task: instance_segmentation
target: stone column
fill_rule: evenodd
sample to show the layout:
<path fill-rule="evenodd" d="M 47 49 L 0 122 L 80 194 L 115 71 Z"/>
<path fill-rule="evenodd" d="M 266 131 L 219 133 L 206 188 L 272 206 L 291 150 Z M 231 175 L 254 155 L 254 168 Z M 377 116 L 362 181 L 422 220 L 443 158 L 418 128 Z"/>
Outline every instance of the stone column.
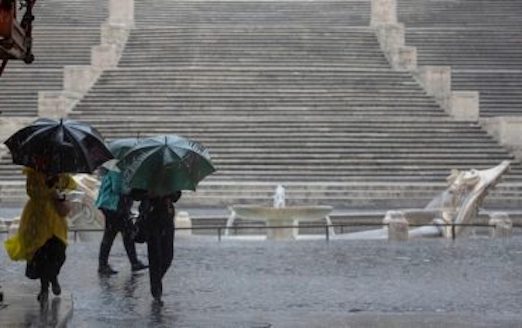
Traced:
<path fill-rule="evenodd" d="M 393 24 L 397 23 L 397 5 L 396 0 L 372 0 L 371 5 L 371 26 L 376 26 L 382 24 Z"/>
<path fill-rule="evenodd" d="M 178 228 L 192 228 L 192 224 L 191 219 L 188 212 L 184 211 L 179 211 L 175 217 L 175 227 Z M 176 235 L 179 236 L 188 236 L 192 235 L 192 230 L 187 229 L 185 230 L 176 230 Z"/>
<path fill-rule="evenodd" d="M 493 238 L 508 238 L 512 236 L 512 231 L 513 227 L 512 222 L 507 213 L 503 212 L 495 212 L 490 215 L 489 225 L 494 226 L 491 230 L 490 236 Z"/>
<path fill-rule="evenodd" d="M 408 222 L 405 218 L 404 213 L 400 211 L 388 211 L 385 216 L 382 223 L 388 226 L 388 241 L 405 241 L 409 239 L 409 226 Z"/>

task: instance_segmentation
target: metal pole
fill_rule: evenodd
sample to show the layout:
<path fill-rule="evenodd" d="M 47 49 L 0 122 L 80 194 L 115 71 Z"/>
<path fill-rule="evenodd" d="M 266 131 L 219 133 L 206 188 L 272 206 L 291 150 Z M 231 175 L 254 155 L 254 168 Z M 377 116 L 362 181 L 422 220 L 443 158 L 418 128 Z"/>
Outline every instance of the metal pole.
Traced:
<path fill-rule="evenodd" d="M 451 228 L 452 240 L 455 240 L 456 238 L 455 225 L 456 224 L 452 223 Z"/>
<path fill-rule="evenodd" d="M 327 224 L 326 223 L 325 228 L 326 240 L 328 243 L 330 238 L 329 233 L 329 225 Z"/>
<path fill-rule="evenodd" d="M 218 230 L 218 241 L 221 242 L 221 227 L 219 227 Z"/>

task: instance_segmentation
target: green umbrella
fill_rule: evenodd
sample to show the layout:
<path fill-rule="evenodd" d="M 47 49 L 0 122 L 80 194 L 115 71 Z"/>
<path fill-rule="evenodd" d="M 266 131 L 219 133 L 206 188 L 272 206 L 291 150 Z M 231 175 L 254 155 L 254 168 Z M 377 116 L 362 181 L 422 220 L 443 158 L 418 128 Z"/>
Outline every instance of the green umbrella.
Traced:
<path fill-rule="evenodd" d="M 105 174 L 109 171 L 113 171 L 120 172 L 120 170 L 117 166 L 119 159 L 123 157 L 127 151 L 134 147 L 139 143 L 141 139 L 135 138 L 119 138 L 121 139 L 116 139 L 108 143 L 107 146 L 110 151 L 114 157 L 113 159 L 109 160 L 103 164 L 100 168 L 101 170 L 101 174 Z"/>
<path fill-rule="evenodd" d="M 112 141 L 108 144 L 108 147 L 111 152 L 116 159 L 121 159 L 126 152 L 138 144 L 141 140 L 142 139 L 134 138 L 122 138 L 120 139 L 116 139 Z"/>
<path fill-rule="evenodd" d="M 117 166 L 122 170 L 124 191 L 128 192 L 133 189 L 140 189 L 149 191 L 158 196 L 166 195 L 179 190 L 194 190 L 199 182 L 208 175 L 215 171 L 207 149 L 197 142 L 175 135 L 167 135 L 143 139 L 135 146 L 126 152 L 120 160 Z"/>

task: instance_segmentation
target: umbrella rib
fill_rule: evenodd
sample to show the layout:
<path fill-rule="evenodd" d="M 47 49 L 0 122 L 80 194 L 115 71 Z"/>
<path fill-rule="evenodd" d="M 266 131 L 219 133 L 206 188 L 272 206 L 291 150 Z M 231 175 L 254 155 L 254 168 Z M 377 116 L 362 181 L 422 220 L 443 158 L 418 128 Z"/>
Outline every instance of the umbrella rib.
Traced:
<path fill-rule="evenodd" d="M 89 166 L 88 169 L 91 170 L 90 163 L 91 165 L 91 162 L 89 158 L 87 156 L 87 149 L 84 147 L 85 146 L 78 141 L 77 141 L 75 137 L 74 132 L 67 130 L 69 129 L 64 129 L 64 131 L 67 135 L 75 144 L 75 145 L 81 149 L 80 153 L 85 163 Z"/>

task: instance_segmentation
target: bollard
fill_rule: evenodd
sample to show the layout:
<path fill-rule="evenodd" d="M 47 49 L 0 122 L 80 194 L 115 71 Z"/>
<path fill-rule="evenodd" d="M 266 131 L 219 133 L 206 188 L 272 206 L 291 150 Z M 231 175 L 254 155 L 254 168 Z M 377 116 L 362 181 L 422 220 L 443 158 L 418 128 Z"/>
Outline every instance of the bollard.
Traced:
<path fill-rule="evenodd" d="M 489 225 L 495 228 L 491 229 L 490 236 L 492 238 L 508 238 L 512 236 L 512 232 L 513 226 L 512 221 L 509 217 L 507 213 L 503 212 L 495 212 L 490 215 Z"/>
<path fill-rule="evenodd" d="M 18 231 L 19 227 L 20 219 L 18 216 L 17 218 L 13 219 L 9 225 L 8 230 L 8 237 L 14 236 Z"/>
<path fill-rule="evenodd" d="M 8 226 L 6 225 L 2 219 L 0 219 L 0 241 L 7 239 Z"/>
<path fill-rule="evenodd" d="M 385 216 L 382 223 L 388 226 L 388 241 L 404 241 L 408 240 L 409 236 L 409 226 L 408 222 L 405 218 L 403 212 L 399 211 L 388 211 Z"/>
<path fill-rule="evenodd" d="M 325 227 L 325 231 L 326 241 L 329 242 L 330 240 L 330 235 L 329 230 L 330 228 L 328 224 L 326 224 Z"/>
<path fill-rule="evenodd" d="M 175 227 L 178 228 L 184 228 L 180 230 L 176 229 L 176 235 L 181 236 L 181 235 L 185 236 L 189 236 L 192 235 L 192 224 L 191 219 L 187 211 L 179 211 L 175 217 Z"/>

